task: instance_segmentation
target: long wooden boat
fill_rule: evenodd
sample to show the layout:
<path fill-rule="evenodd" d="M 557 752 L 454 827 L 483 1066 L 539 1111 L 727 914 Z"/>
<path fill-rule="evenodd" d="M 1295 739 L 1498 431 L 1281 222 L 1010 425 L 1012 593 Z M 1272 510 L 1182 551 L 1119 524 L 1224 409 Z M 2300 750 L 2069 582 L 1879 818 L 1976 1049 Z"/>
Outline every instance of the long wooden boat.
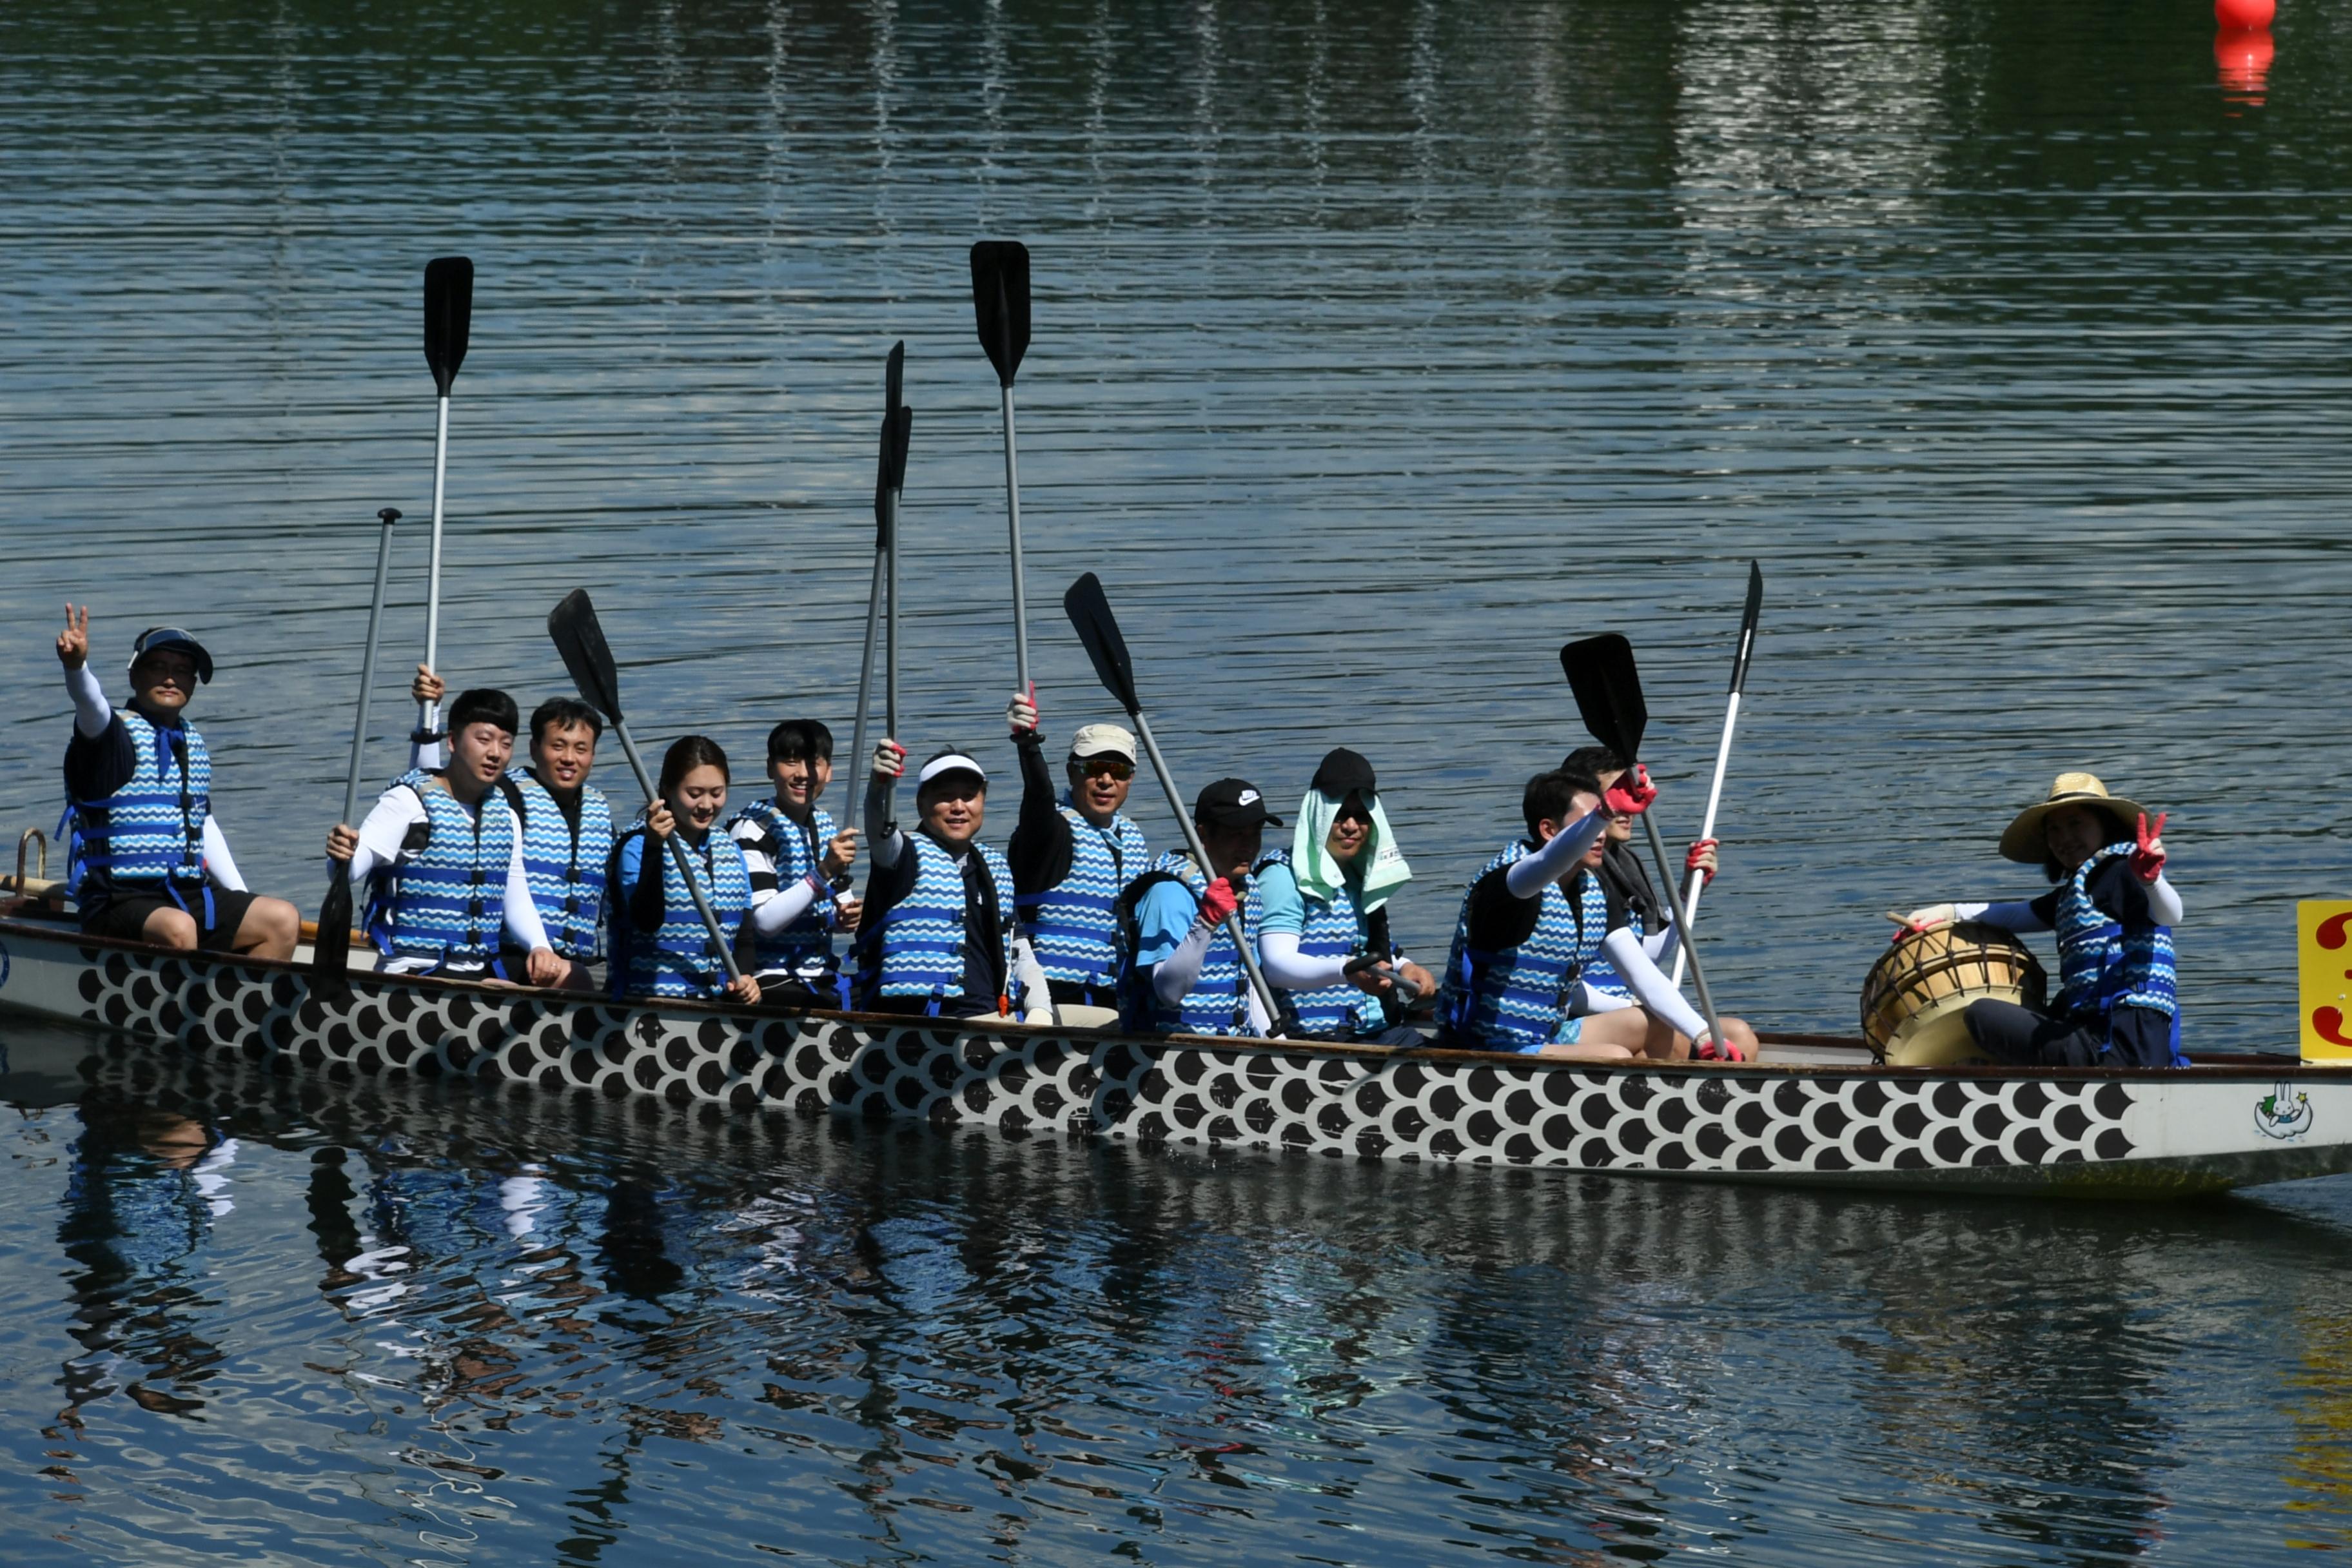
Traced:
<path fill-rule="evenodd" d="M 675 1003 L 625 1003 L 551 991 L 358 973 L 339 997 L 314 993 L 300 964 L 181 952 L 83 935 L 68 922 L 23 911 L 0 921 L 0 1008 L 299 1073 L 443 1075 L 726 1107 L 990 1126 L 1006 1132 L 1244 1147 L 1359 1159 L 1446 1161 L 1750 1182 L 2063 1195 L 2179 1196 L 2352 1170 L 2352 1075 L 2267 1055 L 2205 1058 L 2184 1070 L 1888 1067 L 1859 1043 L 1768 1033 L 1763 1060 L 1754 1064 L 1595 1065 L 1487 1053 L 1124 1034 Z"/>

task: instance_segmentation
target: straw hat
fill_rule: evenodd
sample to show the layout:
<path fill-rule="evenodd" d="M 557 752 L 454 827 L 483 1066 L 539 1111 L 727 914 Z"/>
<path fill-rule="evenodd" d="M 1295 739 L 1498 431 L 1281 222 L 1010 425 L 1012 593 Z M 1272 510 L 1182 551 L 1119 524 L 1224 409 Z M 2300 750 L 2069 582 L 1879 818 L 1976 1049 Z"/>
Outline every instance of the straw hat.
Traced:
<path fill-rule="evenodd" d="M 2050 812 L 2064 805 L 2084 804 L 2103 806 L 2129 826 L 2146 809 L 2136 801 L 2111 795 L 2099 777 L 2088 773 L 2074 772 L 2058 774 L 2046 799 L 2022 810 L 2002 833 L 1999 854 L 2010 860 L 2039 866 L 2048 858 L 2042 831 L 2042 823 Z"/>

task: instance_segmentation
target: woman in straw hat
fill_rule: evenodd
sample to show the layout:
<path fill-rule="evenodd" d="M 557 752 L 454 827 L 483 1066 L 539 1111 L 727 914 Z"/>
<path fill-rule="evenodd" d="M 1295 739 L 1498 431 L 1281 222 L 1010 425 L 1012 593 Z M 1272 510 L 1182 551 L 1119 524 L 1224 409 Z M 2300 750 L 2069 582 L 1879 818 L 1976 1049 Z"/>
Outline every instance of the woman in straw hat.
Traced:
<path fill-rule="evenodd" d="M 2111 795 L 2098 777 L 2086 773 L 2060 773 L 2046 798 L 2021 812 L 2002 835 L 1999 851 L 2006 859 L 2042 866 L 2054 888 L 2031 901 L 1934 905 L 1906 916 L 1909 928 L 1921 931 L 1957 921 L 1980 921 L 2012 931 L 2055 931 L 2060 952 L 2060 988 L 2046 1015 L 1990 998 L 1970 1004 L 1964 1016 L 1972 1037 L 1988 1057 L 2012 1065 L 2163 1067 L 2187 1065 L 2179 1051 L 2172 928 L 2182 919 L 2182 901 L 2164 875 L 2163 814 L 2152 825 L 2139 803 Z"/>

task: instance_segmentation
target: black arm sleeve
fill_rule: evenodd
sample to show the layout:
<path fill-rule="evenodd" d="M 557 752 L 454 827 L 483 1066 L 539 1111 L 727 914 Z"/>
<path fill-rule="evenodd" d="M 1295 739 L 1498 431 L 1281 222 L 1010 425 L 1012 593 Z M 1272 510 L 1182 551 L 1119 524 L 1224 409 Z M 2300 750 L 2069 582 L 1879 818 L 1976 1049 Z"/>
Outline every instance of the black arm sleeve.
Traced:
<path fill-rule="evenodd" d="M 918 855 L 912 845 L 908 843 L 895 863 L 887 867 L 872 863 L 863 897 L 859 928 L 861 932 L 874 930 L 881 916 L 901 900 L 913 887 L 918 872 Z"/>
<path fill-rule="evenodd" d="M 665 875 L 663 860 L 670 852 L 667 844 L 648 833 L 644 836 L 636 883 L 630 892 L 629 910 L 632 926 L 639 934 L 651 935 L 660 931 L 666 914 L 664 888 Z"/>
<path fill-rule="evenodd" d="M 2155 924 L 2145 886 L 2130 869 L 2128 858 L 2119 856 L 2103 864 L 2092 876 L 2087 888 L 2094 906 L 2126 928 L 2143 929 Z"/>
<path fill-rule="evenodd" d="M 2060 890 L 2053 889 L 2048 892 L 2029 901 L 2028 906 L 2045 927 L 2055 930 Z"/>
<path fill-rule="evenodd" d="M 64 760 L 64 778 L 68 798 L 84 801 L 99 801 L 113 795 L 136 773 L 137 758 L 129 731 L 117 712 L 106 731 L 97 737 L 84 737 L 77 728 L 68 742 Z"/>
<path fill-rule="evenodd" d="M 1506 879 L 1507 868 L 1498 867 L 1487 872 L 1474 886 L 1468 902 L 1468 938 L 1471 946 L 1488 952 L 1521 945 L 1533 935 L 1541 912 L 1541 898 L 1518 899 L 1510 894 Z"/>
<path fill-rule="evenodd" d="M 1009 843 L 1007 856 L 1016 894 L 1038 893 L 1060 884 L 1069 874 L 1073 856 L 1070 825 L 1057 808 L 1056 793 L 1045 755 L 1042 738 L 1033 732 L 1015 739 L 1024 788 L 1019 816 Z"/>

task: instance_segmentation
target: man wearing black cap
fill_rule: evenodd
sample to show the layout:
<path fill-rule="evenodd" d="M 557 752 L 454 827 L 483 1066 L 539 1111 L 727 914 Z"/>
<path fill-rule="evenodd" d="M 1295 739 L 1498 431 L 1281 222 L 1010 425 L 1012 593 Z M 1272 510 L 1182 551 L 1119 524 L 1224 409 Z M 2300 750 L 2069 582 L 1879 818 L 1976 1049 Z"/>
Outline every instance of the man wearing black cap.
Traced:
<path fill-rule="evenodd" d="M 299 912 L 288 901 L 248 894 L 209 805 L 211 763 L 205 742 L 183 716 L 197 685 L 212 679 L 213 659 L 193 635 L 173 626 L 152 627 L 136 638 L 129 670 L 133 697 L 120 712 L 108 704 L 99 679 L 88 667 L 89 610 L 69 605 L 56 647 L 77 712 L 64 763 L 71 882 L 84 931 L 181 949 L 227 951 L 276 959 L 290 958 L 299 936 Z"/>
<path fill-rule="evenodd" d="M 1132 957 L 1122 990 L 1122 1019 L 1128 1028 L 1146 1032 L 1265 1037 L 1272 1032 L 1224 921 L 1239 910 L 1244 940 L 1255 942 L 1258 910 L 1253 873 L 1259 863 L 1264 827 L 1283 826 L 1267 809 L 1260 792 L 1244 780 L 1227 778 L 1209 784 L 1197 797 L 1193 817 L 1213 879 L 1208 879 L 1188 853 L 1166 852 L 1121 894 L 1122 923 L 1132 931 Z"/>
<path fill-rule="evenodd" d="M 917 832 L 907 835 L 893 821 L 895 789 L 904 769 L 905 749 L 888 737 L 877 744 L 864 811 L 872 861 L 855 950 L 859 963 L 855 998 L 860 1010 L 932 1016 L 970 1017 L 1018 1014 L 1032 1024 L 1053 1021 L 1045 978 L 1014 931 L 1012 874 L 1001 854 L 977 840 L 984 819 L 987 776 L 978 762 L 959 748 L 947 748 L 929 759 L 918 773 Z"/>

